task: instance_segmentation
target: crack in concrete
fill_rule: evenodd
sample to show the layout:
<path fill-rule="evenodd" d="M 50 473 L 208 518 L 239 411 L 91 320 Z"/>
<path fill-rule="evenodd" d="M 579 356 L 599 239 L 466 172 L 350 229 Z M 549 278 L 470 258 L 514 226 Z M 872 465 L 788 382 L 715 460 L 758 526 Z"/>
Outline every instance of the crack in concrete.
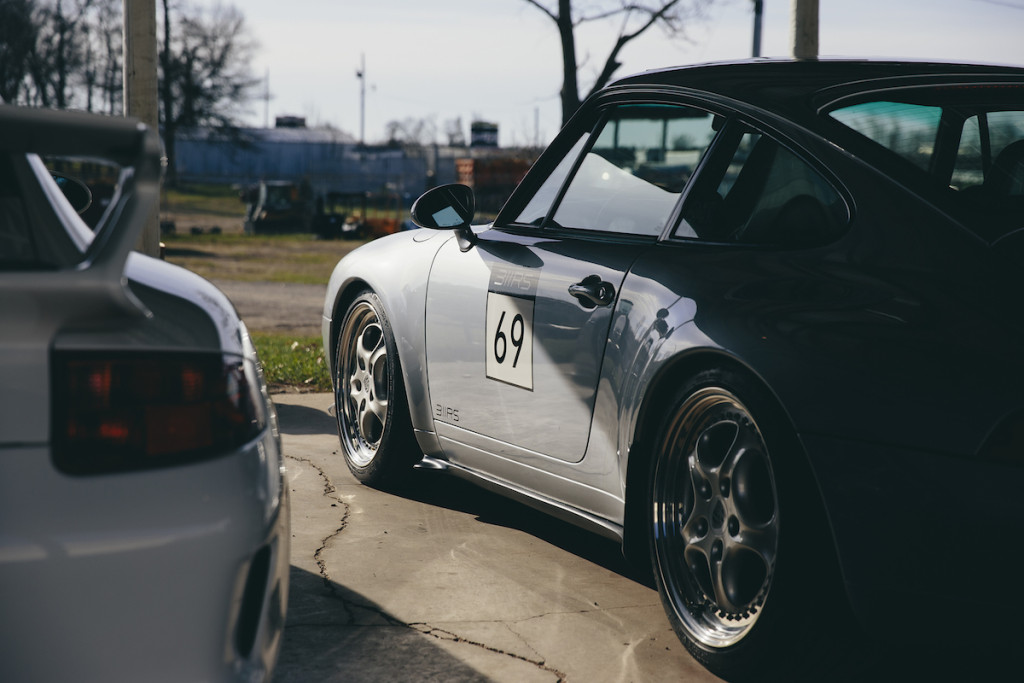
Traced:
<path fill-rule="evenodd" d="M 356 612 L 361 610 L 377 616 L 384 621 L 387 626 L 408 629 L 436 639 L 480 648 L 489 652 L 522 661 L 554 675 L 559 683 L 567 680 L 567 675 L 548 665 L 540 654 L 506 623 L 506 627 L 533 652 L 538 655 L 538 659 L 533 659 L 479 642 L 471 640 L 423 622 L 405 623 L 378 607 L 359 603 L 345 597 L 332 580 L 323 554 L 328 544 L 347 529 L 351 508 L 337 493 L 337 489 L 324 469 L 309 459 L 287 454 L 285 457 L 308 466 L 316 471 L 324 483 L 322 495 L 342 506 L 343 513 L 340 526 L 333 532 L 322 538 L 313 556 L 318 568 L 321 579 L 329 597 L 339 602 L 346 613 L 346 623 L 340 625 L 352 625 L 356 623 Z M 307 624 L 289 624 L 298 627 L 316 626 L 312 623 Z M 380 626 L 357 624 L 360 628 Z"/>
<path fill-rule="evenodd" d="M 567 675 L 560 671 L 548 665 L 543 658 L 534 659 L 463 637 L 449 631 L 432 626 L 426 623 L 415 623 L 406 625 L 423 634 L 440 640 L 469 645 L 483 649 L 489 652 L 509 657 L 532 665 L 557 677 L 558 682 L 562 683 L 567 680 Z M 522 641 L 522 637 L 509 629 L 518 638 Z M 536 652 L 531 646 L 532 651 Z"/>
<path fill-rule="evenodd" d="M 337 590 L 332 581 L 323 554 L 329 542 L 341 534 L 347 527 L 351 509 L 349 505 L 337 494 L 337 489 L 324 469 L 310 459 L 286 454 L 287 458 L 302 463 L 315 470 L 323 482 L 322 496 L 334 501 L 342 507 L 342 516 L 340 526 L 333 532 L 322 538 L 319 545 L 312 556 L 317 566 L 322 581 L 330 596 L 338 599 L 346 613 L 347 622 L 352 623 L 356 617 L 351 609 L 354 605 L 337 593 Z"/>

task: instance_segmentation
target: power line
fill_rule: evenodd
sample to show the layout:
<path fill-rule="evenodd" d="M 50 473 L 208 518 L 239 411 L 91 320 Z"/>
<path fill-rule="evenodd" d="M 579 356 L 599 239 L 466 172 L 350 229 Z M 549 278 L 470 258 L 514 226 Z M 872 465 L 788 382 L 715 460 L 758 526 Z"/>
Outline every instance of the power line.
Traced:
<path fill-rule="evenodd" d="M 996 5 L 1019 10 L 1024 10 L 1024 4 L 1020 4 L 1009 2 L 1005 0 L 976 0 L 982 2 L 989 4 Z"/>

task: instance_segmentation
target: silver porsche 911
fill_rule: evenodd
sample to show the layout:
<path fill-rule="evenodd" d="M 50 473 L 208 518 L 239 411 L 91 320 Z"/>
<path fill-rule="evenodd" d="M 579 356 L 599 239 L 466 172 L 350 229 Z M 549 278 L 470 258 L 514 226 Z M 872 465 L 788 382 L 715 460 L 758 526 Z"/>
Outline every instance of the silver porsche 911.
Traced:
<path fill-rule="evenodd" d="M 184 269 L 131 251 L 159 195 L 161 145 L 155 132 L 127 119 L 0 105 L 0 681 L 173 681 L 269 681 L 281 643 L 289 576 L 289 501 L 275 416 L 249 335 L 228 299 L 210 283 Z"/>
<path fill-rule="evenodd" d="M 1014 541 L 1024 530 L 1024 329 L 1019 308 L 1024 284 L 1024 69 L 972 65 L 762 60 L 649 72 L 617 82 L 588 101 L 546 150 L 491 224 L 471 227 L 475 199 L 469 187 L 448 185 L 429 190 L 412 209 L 422 229 L 371 242 L 340 261 L 330 280 L 323 316 L 324 345 L 332 365 L 339 432 L 348 467 L 364 483 L 385 486 L 417 463 L 447 470 L 622 542 L 627 557 L 651 567 L 667 613 L 679 637 L 698 660 L 728 680 L 829 680 L 830 643 L 847 621 L 902 642 L 941 635 L 961 641 L 1009 636 L 1017 627 L 1002 618 L 994 628 L 973 628 L 964 614 L 1016 614 L 1023 604 Z"/>

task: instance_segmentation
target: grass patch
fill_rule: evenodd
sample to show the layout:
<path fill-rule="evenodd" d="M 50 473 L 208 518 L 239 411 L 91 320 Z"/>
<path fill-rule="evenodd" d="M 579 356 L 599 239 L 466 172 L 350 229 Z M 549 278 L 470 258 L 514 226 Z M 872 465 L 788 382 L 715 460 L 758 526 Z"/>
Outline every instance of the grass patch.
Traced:
<path fill-rule="evenodd" d="M 316 336 L 308 337 L 254 333 L 251 336 L 262 363 L 266 380 L 271 387 L 280 386 L 292 386 L 313 391 L 331 391 L 331 383 L 323 353 L 321 339 Z"/>
<path fill-rule="evenodd" d="M 161 211 L 174 211 L 184 213 L 207 214 L 217 216 L 226 216 L 243 218 L 245 214 L 245 205 L 240 198 L 238 189 L 228 185 L 208 184 L 210 185 L 192 185 L 173 188 L 165 187 L 161 189 Z"/>
<path fill-rule="evenodd" d="M 167 261 L 184 267 L 206 278 L 245 281 L 263 281 L 308 284 L 325 284 L 338 260 L 364 242 L 344 240 L 321 240 L 310 234 L 288 235 L 258 235 L 224 234 L 181 235 L 173 234 L 164 236 Z"/>

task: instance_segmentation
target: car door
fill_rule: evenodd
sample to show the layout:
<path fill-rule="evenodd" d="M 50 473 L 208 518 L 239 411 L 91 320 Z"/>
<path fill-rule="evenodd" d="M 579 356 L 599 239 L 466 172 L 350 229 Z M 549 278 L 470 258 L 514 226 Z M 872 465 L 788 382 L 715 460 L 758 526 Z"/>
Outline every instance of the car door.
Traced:
<path fill-rule="evenodd" d="M 496 222 L 466 251 L 453 239 L 438 252 L 429 277 L 426 311 L 426 342 L 428 382 L 436 429 L 449 459 L 480 467 L 481 452 L 533 463 L 548 458 L 577 463 L 584 457 L 594 422 L 594 409 L 606 341 L 620 286 L 634 259 L 658 239 L 674 215 L 680 194 L 713 135 L 711 114 L 691 108 L 653 104 L 627 104 L 596 111 L 590 124 L 552 148 L 567 150 L 560 159 L 539 162 L 551 170 L 541 182 L 526 182 L 536 188 L 528 197 L 520 194 L 513 218 Z"/>

